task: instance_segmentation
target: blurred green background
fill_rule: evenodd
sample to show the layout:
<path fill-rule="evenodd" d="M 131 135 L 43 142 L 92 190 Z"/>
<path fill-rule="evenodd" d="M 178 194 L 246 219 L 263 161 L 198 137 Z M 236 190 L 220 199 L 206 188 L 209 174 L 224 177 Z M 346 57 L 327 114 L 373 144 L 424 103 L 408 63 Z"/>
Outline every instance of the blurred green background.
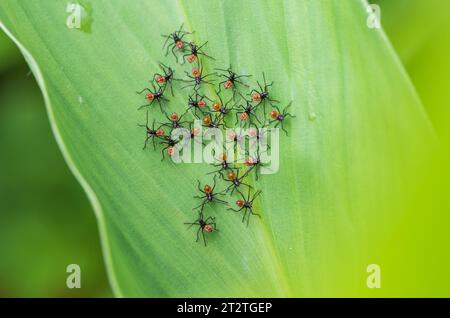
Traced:
<path fill-rule="evenodd" d="M 20 53 L 4 33 L 0 30 L 0 190 L 0 297 L 98 297 L 111 296 L 104 267 L 95 218 L 86 196 L 70 172 L 57 146 L 51 131 L 42 96 L 34 79 Z M 67 289 L 66 284 L 66 266 L 73 263 L 81 266 L 81 289 Z"/>
<path fill-rule="evenodd" d="M 60 153 L 52 135 L 41 94 L 20 53 L 4 34 L 0 33 L 0 235 L 0 297 L 98 297 L 111 296 L 104 268 L 94 214 L 84 193 L 71 174 Z M 450 59 L 450 0 L 376 0 L 381 8 L 381 23 L 407 71 L 443 144 L 450 145 Z M 409 258 L 414 261 L 432 259 L 441 261 L 413 265 L 404 271 L 406 286 L 411 278 L 423 281 L 425 285 L 435 286 L 438 292 L 445 280 L 428 282 L 426 277 L 414 277 L 414 266 L 425 266 L 432 270 L 446 270 L 450 264 L 448 248 L 440 246 L 438 242 L 449 242 L 447 209 L 450 205 L 448 197 L 450 174 L 448 162 L 450 152 L 448 148 L 431 164 L 434 168 L 423 173 L 423 181 L 418 189 L 417 200 L 413 200 L 410 217 L 417 219 L 398 226 L 398 236 L 411 241 L 409 250 L 395 244 L 395 237 L 386 241 L 386 249 L 392 249 L 392 257 L 384 261 L 394 266 L 399 258 Z M 82 273 L 82 289 L 68 289 L 65 284 L 67 275 L 66 266 L 72 263 L 80 264 Z M 433 292 L 422 290 L 423 296 L 431 296 Z M 432 218 L 425 217 L 431 209 L 434 213 Z"/>
<path fill-rule="evenodd" d="M 380 5 L 382 26 L 387 34 L 407 71 L 424 105 L 435 128 L 443 140 L 448 140 L 450 113 L 450 1 L 446 0 L 377 0 L 372 2 Z"/>

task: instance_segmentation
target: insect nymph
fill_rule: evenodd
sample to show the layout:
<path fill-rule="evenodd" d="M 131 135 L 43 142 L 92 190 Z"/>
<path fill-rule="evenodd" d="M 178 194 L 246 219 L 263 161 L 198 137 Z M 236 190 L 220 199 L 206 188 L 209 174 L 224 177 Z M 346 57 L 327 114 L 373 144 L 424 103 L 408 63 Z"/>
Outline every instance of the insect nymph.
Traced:
<path fill-rule="evenodd" d="M 265 74 L 263 71 L 263 81 L 264 85 L 262 85 L 258 82 L 257 82 L 259 89 L 260 90 L 253 89 L 250 93 L 252 101 L 258 103 L 256 106 L 263 104 L 264 113 L 266 113 L 266 103 L 268 103 L 273 106 L 273 103 L 277 103 L 280 102 L 270 97 L 269 88 L 274 84 L 273 80 L 270 84 L 267 84 L 265 76 Z"/>
<path fill-rule="evenodd" d="M 257 191 L 251 198 L 250 190 L 250 186 L 248 189 L 248 194 L 246 198 L 241 192 L 240 194 L 242 198 L 236 201 L 236 206 L 237 204 L 238 209 L 229 208 L 228 210 L 231 210 L 235 212 L 239 212 L 244 211 L 242 219 L 243 224 L 247 219 L 247 225 L 248 227 L 250 216 L 253 215 L 260 217 L 260 215 L 258 214 L 253 212 L 253 203 L 256 198 L 260 195 L 262 191 Z"/>
<path fill-rule="evenodd" d="M 219 83 L 219 90 L 223 86 L 225 90 L 229 89 L 233 89 L 233 101 L 235 98 L 236 91 L 237 89 L 236 84 L 239 84 L 248 87 L 248 85 L 242 82 L 242 79 L 245 78 L 251 77 L 251 75 L 239 75 L 233 71 L 231 66 L 227 69 L 222 69 L 216 68 L 215 70 L 226 73 L 224 74 L 222 73 L 218 76 L 224 78 L 224 80 Z"/>
<path fill-rule="evenodd" d="M 143 92 L 147 92 L 145 96 L 145 99 L 150 103 L 141 106 L 137 109 L 141 109 L 143 108 L 152 106 L 155 101 L 159 104 L 161 112 L 165 114 L 166 112 L 163 106 L 164 103 L 170 101 L 165 97 L 164 96 L 164 91 L 165 87 L 158 86 L 158 88 L 157 89 L 153 82 L 152 81 L 151 85 L 152 83 L 153 90 L 149 89 L 150 88 L 145 88 L 139 92 L 136 93 L 138 94 L 142 94 Z"/>
<path fill-rule="evenodd" d="M 161 126 L 157 128 L 155 126 L 155 120 L 153 120 L 152 127 L 148 127 L 148 110 L 147 113 L 147 120 L 145 125 L 139 124 L 137 125 L 140 127 L 145 127 L 146 129 L 146 138 L 145 140 L 143 149 L 145 149 L 149 140 L 152 139 L 153 148 L 156 149 L 155 140 L 155 138 L 162 138 L 164 135 L 164 131 L 161 127 L 163 126 Z"/>
<path fill-rule="evenodd" d="M 199 46 L 197 45 L 193 42 L 189 42 L 188 44 L 189 48 L 189 53 L 182 56 L 184 61 L 187 57 L 187 59 L 189 63 L 193 63 L 194 61 L 198 60 L 199 56 L 200 55 L 201 55 L 214 60 L 214 58 L 206 54 L 202 48 L 209 42 L 206 42 Z"/>
<path fill-rule="evenodd" d="M 207 80 L 205 79 L 209 77 L 215 75 L 215 73 L 212 73 L 204 75 L 203 74 L 204 69 L 202 68 L 200 64 L 199 65 L 198 69 L 197 67 L 193 68 L 192 73 L 192 75 L 187 72 L 186 73 L 187 77 L 191 78 L 189 79 L 191 80 L 182 80 L 187 83 L 189 83 L 181 88 L 193 87 L 196 91 L 200 85 L 204 83 L 207 84 L 213 85 L 213 83 L 211 80 Z"/>
<path fill-rule="evenodd" d="M 187 223 L 183 223 L 189 225 L 188 229 L 192 227 L 194 225 L 198 225 L 199 227 L 197 231 L 197 235 L 196 242 L 198 242 L 200 232 L 202 235 L 204 244 L 206 247 L 206 241 L 204 232 L 211 233 L 214 231 L 218 231 L 214 217 L 209 217 L 205 219 L 204 218 L 203 213 L 200 213 L 198 218 L 193 222 Z"/>
<path fill-rule="evenodd" d="M 291 101 L 281 112 L 278 107 L 274 106 L 275 110 L 274 108 L 270 114 L 271 119 L 270 124 L 275 123 L 274 127 L 276 128 L 280 125 L 283 131 L 288 135 L 288 131 L 284 128 L 283 124 L 287 117 L 291 117 L 294 118 L 296 117 L 287 112 L 288 108 L 292 105 Z"/>
<path fill-rule="evenodd" d="M 159 85 L 163 85 L 165 87 L 163 88 L 169 87 L 171 91 L 171 95 L 174 96 L 172 83 L 175 79 L 175 81 L 179 81 L 181 79 L 178 79 L 174 78 L 174 71 L 171 67 L 164 64 L 160 62 L 159 65 L 163 73 L 163 74 L 159 73 L 155 73 L 153 77 L 153 78 Z"/>
<path fill-rule="evenodd" d="M 185 48 L 186 42 L 182 39 L 187 35 L 192 34 L 191 32 L 183 31 L 183 24 L 181 24 L 180 28 L 177 30 L 168 35 L 163 35 L 161 36 L 167 39 L 164 43 L 163 48 L 165 48 L 167 44 L 167 49 L 165 55 L 167 56 L 170 50 L 178 62 L 178 58 L 175 52 L 176 48 L 177 49 L 181 51 Z M 168 44 L 169 40 L 171 42 Z"/>
<path fill-rule="evenodd" d="M 206 203 L 213 203 L 215 202 L 223 204 L 227 204 L 227 202 L 218 198 L 217 195 L 224 195 L 223 191 L 221 192 L 216 193 L 214 192 L 216 185 L 216 176 L 214 176 L 213 181 L 213 187 L 209 186 L 211 185 L 206 184 L 202 190 L 200 186 L 200 181 L 198 181 L 198 190 L 204 195 L 200 196 L 194 196 L 194 198 L 202 199 L 202 203 L 194 209 L 200 208 L 201 214 L 203 211 L 204 207 Z"/>

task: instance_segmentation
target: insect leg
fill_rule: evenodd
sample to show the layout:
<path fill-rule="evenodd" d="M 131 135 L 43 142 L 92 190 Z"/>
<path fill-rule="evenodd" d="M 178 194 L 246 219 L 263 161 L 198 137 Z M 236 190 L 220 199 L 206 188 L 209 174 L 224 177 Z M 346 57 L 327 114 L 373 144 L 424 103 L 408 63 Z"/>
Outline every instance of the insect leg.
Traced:
<path fill-rule="evenodd" d="M 203 231 L 201 231 L 204 243 L 205 248 L 207 246 L 205 237 L 203 229 L 201 230 Z"/>

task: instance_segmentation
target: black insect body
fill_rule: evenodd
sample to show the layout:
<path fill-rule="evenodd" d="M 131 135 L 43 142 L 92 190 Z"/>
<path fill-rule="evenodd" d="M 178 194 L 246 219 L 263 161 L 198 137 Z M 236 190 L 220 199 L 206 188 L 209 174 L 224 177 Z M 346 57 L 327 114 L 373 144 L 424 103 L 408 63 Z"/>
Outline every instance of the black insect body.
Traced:
<path fill-rule="evenodd" d="M 193 123 L 191 122 L 189 122 L 189 134 L 185 136 L 184 135 L 183 141 L 185 146 L 188 145 L 193 139 L 196 143 L 204 145 L 204 141 L 200 138 L 200 139 L 195 138 L 199 136 L 202 134 L 201 128 L 197 127 L 193 127 Z"/>
<path fill-rule="evenodd" d="M 220 95 L 220 90 L 218 93 L 216 90 L 216 93 L 219 99 L 220 100 L 213 103 L 211 108 L 211 112 L 221 114 L 223 118 L 225 126 L 227 126 L 225 123 L 225 117 L 234 109 L 237 104 L 232 105 L 234 106 L 229 107 L 229 105 L 232 100 L 233 99 L 231 99 L 224 103 L 221 96 Z"/>
<path fill-rule="evenodd" d="M 184 124 L 188 122 L 186 121 L 182 121 L 182 119 L 186 113 L 180 116 L 175 112 L 168 116 L 166 115 L 167 120 L 168 118 L 168 122 L 162 124 L 162 125 L 171 129 L 171 131 L 178 128 L 184 128 L 183 125 Z"/>
<path fill-rule="evenodd" d="M 232 109 L 233 108 L 228 108 L 228 106 L 229 102 L 225 103 L 224 105 L 222 101 L 220 103 L 218 102 L 214 102 L 212 106 L 212 112 L 216 112 L 221 114 L 224 116 L 230 113 Z"/>
<path fill-rule="evenodd" d="M 247 100 L 245 100 L 245 105 L 240 105 L 234 109 L 238 112 L 236 112 L 236 125 L 240 124 L 241 126 L 245 126 L 246 124 L 251 125 L 256 125 L 255 121 L 261 125 L 262 125 L 261 122 L 256 114 L 256 110 L 258 105 L 255 106 L 251 104 L 251 102 Z"/>
<path fill-rule="evenodd" d="M 266 103 L 269 103 L 272 107 L 274 103 L 278 103 L 279 101 L 270 98 L 269 91 L 269 87 L 270 87 L 274 84 L 273 80 L 270 84 L 267 84 L 265 76 L 265 74 L 263 71 L 263 77 L 264 85 L 261 85 L 257 80 L 257 84 L 259 88 L 259 91 L 255 89 L 253 89 L 250 93 L 252 101 L 258 103 L 256 106 L 263 104 L 264 113 L 266 113 Z"/>
<path fill-rule="evenodd" d="M 195 67 L 192 71 L 192 75 L 187 72 L 185 72 L 188 78 L 189 76 L 190 80 L 182 80 L 187 83 L 189 83 L 181 88 L 183 89 L 189 87 L 193 87 L 195 91 L 196 90 L 200 87 L 201 84 L 207 84 L 214 85 L 213 81 L 209 80 L 206 80 L 207 77 L 214 76 L 215 74 L 216 73 L 212 73 L 204 75 L 203 74 L 204 69 L 199 65 L 199 67 Z"/>
<path fill-rule="evenodd" d="M 173 96 L 174 96 L 172 83 L 173 81 L 177 81 L 181 80 L 179 79 L 174 78 L 174 71 L 171 67 L 164 64 L 160 62 L 159 65 L 163 73 L 163 74 L 159 73 L 155 73 L 153 77 L 153 78 L 159 85 L 164 86 L 164 89 L 168 87 L 170 87 L 172 97 Z"/>
<path fill-rule="evenodd" d="M 274 106 L 275 110 L 274 110 L 269 114 L 272 119 L 269 124 L 276 123 L 274 126 L 276 128 L 280 125 L 283 131 L 288 135 L 288 131 L 284 128 L 283 124 L 287 117 L 291 117 L 294 118 L 296 117 L 287 112 L 288 108 L 292 105 L 292 101 L 284 108 L 282 112 L 278 107 Z"/>
<path fill-rule="evenodd" d="M 200 233 L 202 234 L 204 245 L 207 246 L 204 232 L 211 233 L 218 230 L 216 227 L 215 217 L 209 217 L 205 219 L 204 218 L 202 213 L 200 213 L 200 215 L 198 219 L 193 222 L 189 223 L 183 223 L 189 225 L 188 229 L 189 229 L 194 225 L 198 225 L 199 227 L 197 231 L 196 242 L 198 242 Z"/>
<path fill-rule="evenodd" d="M 211 134 L 213 136 L 217 133 L 217 129 L 222 128 L 227 128 L 224 123 L 222 114 L 215 115 L 212 119 L 212 115 L 207 114 L 209 115 L 205 115 L 202 121 L 203 123 L 203 127 L 207 128 L 204 133 L 204 137 L 211 138 Z M 215 136 L 214 138 L 214 142 L 217 142 L 217 140 Z"/>
<path fill-rule="evenodd" d="M 147 120 L 145 125 L 139 124 L 137 125 L 140 127 L 145 127 L 146 129 L 146 138 L 145 140 L 143 149 L 145 149 L 149 140 L 152 139 L 153 148 L 156 149 L 155 140 L 157 138 L 162 138 L 164 135 L 164 131 L 161 127 L 163 126 L 161 126 L 157 128 L 155 126 L 155 120 L 153 120 L 152 127 L 148 127 L 148 111 L 147 114 Z"/>
<path fill-rule="evenodd" d="M 186 35 L 190 35 L 190 34 L 194 33 L 192 32 L 183 31 L 183 24 L 182 24 L 179 29 L 180 30 L 175 31 L 168 35 L 163 35 L 161 36 L 167 39 L 164 43 L 163 48 L 167 47 L 165 55 L 166 57 L 169 53 L 170 50 L 175 57 L 177 62 L 178 62 L 178 57 L 175 51 L 176 50 L 182 51 L 185 49 L 186 43 L 183 39 Z"/>
<path fill-rule="evenodd" d="M 201 189 L 200 183 L 197 179 L 198 183 L 198 190 L 204 195 L 200 196 L 194 196 L 194 198 L 201 199 L 202 203 L 198 206 L 193 209 L 196 209 L 200 208 L 200 213 L 202 213 L 205 205 L 207 203 L 213 203 L 215 202 L 223 204 L 227 204 L 227 202 L 218 198 L 217 199 L 217 195 L 224 195 L 224 191 L 216 193 L 214 192 L 216 185 L 216 176 L 214 176 L 213 181 L 213 188 L 209 185 L 205 185 L 203 189 Z"/>
<path fill-rule="evenodd" d="M 203 95 L 198 93 L 198 90 L 194 90 L 193 94 L 189 95 L 188 100 L 188 107 L 186 111 L 193 109 L 194 115 L 194 116 L 198 118 L 197 113 L 197 111 L 200 111 L 203 116 L 204 114 L 204 110 L 207 105 L 207 104 L 206 100 L 210 101 L 212 100 L 205 95 Z"/>
<path fill-rule="evenodd" d="M 249 145 L 251 149 L 257 149 L 257 147 L 267 147 L 267 149 L 270 149 L 270 145 L 268 142 L 268 135 L 267 137 L 269 130 L 264 127 L 260 128 L 256 127 L 250 127 L 248 130 L 249 139 L 250 141 Z"/>
<path fill-rule="evenodd" d="M 166 151 L 167 153 L 170 157 L 173 156 L 175 149 L 174 149 L 177 144 L 178 144 L 179 140 L 175 140 L 169 135 L 170 136 L 166 136 L 163 141 L 162 141 L 159 143 L 165 145 L 162 150 L 161 153 L 162 153 L 162 157 L 161 161 L 163 161 L 165 158 L 164 152 Z"/>
<path fill-rule="evenodd" d="M 222 154 L 221 154 L 219 159 L 216 158 L 214 159 L 218 162 L 212 164 L 214 167 L 219 168 L 207 174 L 212 174 L 219 173 L 223 179 L 224 177 L 223 173 L 226 172 L 232 172 L 233 166 L 233 162 L 228 161 L 228 158 L 226 154 L 224 153 Z"/>
<path fill-rule="evenodd" d="M 265 162 L 264 164 L 261 159 L 261 154 L 259 151 L 256 156 L 257 157 L 250 157 L 247 159 L 246 159 L 244 164 L 248 167 L 250 168 L 247 174 L 248 174 L 252 171 L 255 171 L 255 179 L 258 181 L 261 168 L 265 166 Z"/>
<path fill-rule="evenodd" d="M 216 68 L 215 70 L 226 73 L 224 74 L 218 74 L 218 76 L 223 78 L 226 79 L 219 83 L 219 89 L 221 89 L 223 85 L 225 90 L 232 89 L 233 91 L 233 100 L 235 99 L 235 95 L 237 90 L 236 84 L 238 84 L 242 85 L 246 87 L 250 87 L 247 84 L 243 83 L 241 79 L 251 77 L 251 75 L 239 75 L 235 73 L 232 69 L 231 64 L 228 69 L 220 69 Z"/>
<path fill-rule="evenodd" d="M 205 115 L 202 121 L 203 122 L 203 126 L 209 128 L 218 128 L 223 127 L 221 128 L 226 128 L 224 123 L 223 120 L 223 116 L 220 114 L 215 115 L 213 120 L 212 117 L 212 116 L 208 114 L 209 115 Z"/>
<path fill-rule="evenodd" d="M 193 42 L 188 42 L 188 47 L 189 53 L 183 55 L 183 61 L 187 59 L 189 63 L 193 63 L 195 61 L 199 59 L 199 55 L 215 60 L 214 58 L 206 54 L 202 48 L 209 42 L 206 42 L 199 46 L 197 45 Z"/>
<path fill-rule="evenodd" d="M 227 177 L 227 181 L 231 184 L 226 188 L 226 192 L 229 192 L 231 189 L 231 195 L 236 191 L 240 193 L 242 196 L 242 192 L 240 191 L 241 187 L 241 186 L 245 186 L 249 188 L 253 187 L 248 184 L 243 182 L 243 181 L 247 175 L 247 173 L 246 173 L 241 176 L 239 176 L 239 169 L 235 172 L 232 170 L 228 172 Z"/>
<path fill-rule="evenodd" d="M 227 134 L 226 143 L 228 144 L 232 143 L 234 152 L 237 152 L 239 146 L 239 154 L 241 155 L 245 155 L 245 149 L 245 145 L 246 137 L 243 133 L 241 129 L 237 129 L 237 131 L 233 129 L 233 130 L 228 131 Z M 242 153 L 240 152 L 244 152 L 244 153 Z"/>
<path fill-rule="evenodd" d="M 158 88 L 157 89 L 153 82 L 152 81 L 151 85 L 152 83 L 153 90 L 148 89 L 150 88 L 145 88 L 141 91 L 136 93 L 138 94 L 142 94 L 144 92 L 148 92 L 145 96 L 146 100 L 150 103 L 149 104 L 143 105 L 138 108 L 139 109 L 146 108 L 144 107 L 149 107 L 156 101 L 159 105 L 160 109 L 162 113 L 166 114 L 166 112 L 163 106 L 164 103 L 170 101 L 165 97 L 164 96 L 164 87 L 158 86 Z"/>
<path fill-rule="evenodd" d="M 257 215 L 258 217 L 262 217 L 258 214 L 253 212 L 253 203 L 257 196 L 261 194 L 262 191 L 258 191 L 254 194 L 252 198 L 251 197 L 250 192 L 250 188 L 248 188 L 248 194 L 246 198 L 241 192 L 240 194 L 242 198 L 236 201 L 236 206 L 237 204 L 238 209 L 230 208 L 227 209 L 235 212 L 239 212 L 244 211 L 242 219 L 243 224 L 247 218 L 247 225 L 248 227 L 250 216 L 253 215 Z"/>

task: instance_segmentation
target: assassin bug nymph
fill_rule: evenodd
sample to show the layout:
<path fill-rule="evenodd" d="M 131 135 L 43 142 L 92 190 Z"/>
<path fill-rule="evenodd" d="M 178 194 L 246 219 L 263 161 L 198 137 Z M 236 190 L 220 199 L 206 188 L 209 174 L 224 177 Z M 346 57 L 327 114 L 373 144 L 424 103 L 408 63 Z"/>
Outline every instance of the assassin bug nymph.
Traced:
<path fill-rule="evenodd" d="M 185 72 L 188 77 L 192 79 L 190 80 L 182 80 L 185 82 L 190 84 L 183 86 L 182 89 L 189 87 L 193 87 L 195 91 L 202 83 L 213 85 L 215 84 L 211 81 L 205 79 L 208 77 L 216 75 L 215 73 L 211 73 L 209 74 L 203 75 L 203 70 L 204 70 L 200 63 L 199 62 L 198 67 L 194 67 L 192 70 L 192 75 L 187 72 Z"/>
<path fill-rule="evenodd" d="M 216 95 L 218 96 L 219 100 L 219 101 L 214 102 L 211 107 L 212 108 L 212 112 L 221 114 L 223 118 L 225 125 L 225 116 L 231 112 L 235 107 L 237 104 L 235 104 L 231 107 L 229 108 L 228 106 L 232 99 L 224 103 L 220 95 L 220 91 L 216 91 Z"/>
<path fill-rule="evenodd" d="M 223 173 L 223 172 L 227 172 L 227 175 L 233 168 L 232 162 L 228 161 L 228 157 L 226 153 L 222 153 L 219 157 L 219 159 L 217 158 L 214 159 L 218 162 L 211 165 L 215 166 L 213 167 L 220 168 L 208 173 L 209 174 L 213 174 L 218 173 L 220 174 L 222 178 L 224 178 Z"/>
<path fill-rule="evenodd" d="M 223 127 L 221 128 L 226 128 L 223 121 L 223 115 L 219 114 L 214 116 L 214 118 L 213 120 L 210 114 L 204 116 L 202 122 L 204 127 L 211 128 L 218 128 Z"/>
<path fill-rule="evenodd" d="M 141 109 L 145 107 L 149 107 L 156 101 L 158 102 L 160 109 L 162 113 L 166 114 L 166 112 L 163 108 L 163 103 L 169 101 L 164 95 L 165 87 L 158 86 L 158 88 L 156 88 L 156 87 L 152 81 L 152 83 L 153 91 L 148 88 L 145 88 L 141 91 L 136 93 L 138 94 L 142 94 L 143 92 L 147 92 L 145 96 L 145 99 L 149 101 L 149 104 L 143 105 L 137 109 Z"/>
<path fill-rule="evenodd" d="M 223 116 L 220 114 L 216 115 L 213 120 L 211 116 L 212 115 L 207 114 L 203 119 L 202 122 L 204 127 L 207 128 L 204 133 L 204 137 L 209 138 L 211 138 L 211 133 L 214 137 L 212 142 L 216 142 L 216 146 L 219 146 L 217 137 L 216 133 L 221 133 L 221 131 L 218 131 L 218 128 L 222 128 L 226 129 L 227 128 L 224 123 L 223 120 Z"/>
<path fill-rule="evenodd" d="M 164 131 L 161 127 L 155 128 L 155 121 L 154 119 L 152 125 L 151 129 L 148 125 L 148 120 L 149 120 L 148 116 L 148 112 L 147 110 L 146 116 L 147 120 L 145 125 L 139 124 L 137 125 L 140 127 L 145 127 L 146 129 L 146 138 L 145 140 L 143 149 L 145 149 L 149 140 L 152 139 L 153 148 L 156 149 L 155 140 L 155 138 L 162 138 L 164 135 Z"/>
<path fill-rule="evenodd" d="M 205 205 L 207 203 L 211 203 L 216 202 L 224 204 L 228 204 L 227 202 L 218 198 L 217 199 L 217 195 L 224 195 L 224 191 L 216 193 L 214 192 L 216 185 L 216 176 L 214 176 L 213 179 L 213 186 L 211 187 L 210 185 L 206 184 L 203 189 L 201 189 L 200 182 L 201 181 L 197 180 L 198 184 L 198 190 L 204 195 L 200 196 L 195 196 L 193 197 L 199 199 L 203 200 L 201 204 L 198 206 L 193 209 L 201 208 L 199 213 L 202 213 Z"/>
<path fill-rule="evenodd" d="M 196 127 L 194 123 L 193 122 L 189 122 L 189 134 L 185 135 L 183 138 L 183 140 L 184 146 L 188 146 L 191 141 L 193 140 L 198 144 L 204 145 L 204 141 L 200 138 L 196 138 L 200 136 L 201 136 L 202 132 L 201 127 Z"/>
<path fill-rule="evenodd" d="M 246 159 L 244 163 L 246 166 L 250 168 L 247 173 L 248 174 L 253 170 L 255 170 L 255 179 L 258 180 L 259 178 L 260 171 L 263 166 L 265 169 L 269 169 L 264 166 L 267 164 L 265 163 L 263 163 L 261 159 L 261 152 L 258 151 L 256 157 L 250 157 Z"/>
<path fill-rule="evenodd" d="M 283 131 L 288 135 L 288 131 L 284 128 L 283 124 L 286 118 L 289 117 L 295 118 L 296 117 L 287 112 L 288 108 L 292 105 L 292 101 L 284 108 L 282 112 L 278 107 L 274 106 L 275 110 L 274 110 L 270 113 L 270 117 L 273 119 L 270 121 L 270 125 L 271 124 L 275 122 L 277 123 L 273 126 L 276 128 L 280 125 Z"/>
<path fill-rule="evenodd" d="M 243 123 L 243 127 L 247 122 L 251 125 L 255 124 L 254 119 L 261 125 L 261 121 L 259 119 L 256 114 L 256 110 L 258 105 L 255 106 L 251 104 L 251 102 L 247 100 L 241 95 L 245 101 L 245 105 L 240 105 L 234 109 L 238 112 L 236 112 L 236 126 L 239 122 Z"/>
<path fill-rule="evenodd" d="M 199 227 L 197 231 L 197 235 L 196 242 L 198 242 L 200 233 L 202 234 L 203 240 L 205 246 L 206 248 L 206 241 L 204 232 L 211 233 L 214 231 L 219 231 L 216 227 L 215 217 L 209 217 L 205 219 L 204 218 L 203 213 L 200 213 L 198 219 L 193 222 L 189 223 L 183 223 L 190 226 L 187 228 L 189 229 L 194 225 L 198 225 Z"/>
<path fill-rule="evenodd" d="M 169 127 L 172 131 L 175 129 L 179 128 L 183 128 L 183 126 L 182 125 L 188 121 L 182 121 L 182 119 L 186 113 L 185 113 L 180 116 L 178 113 L 174 112 L 169 116 L 166 115 L 166 118 L 170 121 L 162 124 L 162 126 Z"/>
<path fill-rule="evenodd" d="M 279 103 L 279 101 L 274 99 L 269 98 L 269 87 L 273 85 L 274 84 L 273 80 L 270 84 L 267 84 L 265 76 L 265 74 L 263 71 L 263 80 L 264 86 L 262 86 L 257 80 L 257 86 L 258 84 L 260 90 L 253 89 L 250 93 L 252 101 L 257 102 L 259 103 L 255 106 L 259 106 L 262 102 L 263 105 L 264 113 L 266 113 L 266 105 L 267 101 L 272 107 L 274 102 L 275 103 Z"/>
<path fill-rule="evenodd" d="M 174 147 L 178 144 L 179 140 L 175 140 L 169 135 L 170 136 L 166 136 L 163 141 L 160 142 L 160 144 L 164 144 L 165 145 L 162 150 L 161 153 L 162 153 L 162 157 L 161 161 L 163 161 L 165 159 L 164 152 L 167 151 L 167 153 L 170 157 L 171 156 L 173 155 L 175 150 Z"/>
<path fill-rule="evenodd" d="M 166 87 L 170 87 L 172 97 L 173 96 L 174 96 L 172 84 L 173 80 L 177 81 L 181 80 L 179 79 L 174 78 L 174 71 L 171 67 L 159 62 L 159 66 L 164 74 L 159 73 L 155 73 L 153 77 L 153 78 L 159 85 L 163 85 L 166 89 Z"/>
<path fill-rule="evenodd" d="M 237 204 L 238 209 L 228 208 L 228 210 L 231 210 L 235 212 L 239 212 L 244 211 L 242 220 L 243 224 L 247 216 L 247 225 L 248 227 L 250 216 L 253 215 L 257 215 L 258 217 L 262 217 L 258 214 L 253 212 L 253 203 L 256 198 L 260 195 L 262 191 L 260 190 L 255 193 L 251 199 L 250 190 L 250 188 L 248 188 L 248 194 L 246 198 L 241 192 L 240 194 L 242 198 L 236 201 L 236 206 Z"/>
<path fill-rule="evenodd" d="M 241 194 L 242 196 L 242 193 L 239 188 L 243 185 L 249 188 L 253 187 L 248 184 L 243 182 L 243 181 L 247 175 L 247 172 L 243 174 L 243 175 L 239 177 L 239 170 L 235 170 L 237 171 L 235 172 L 232 170 L 227 173 L 227 181 L 231 183 L 226 189 L 226 192 L 229 192 L 231 189 L 231 196 L 235 190 Z"/>
<path fill-rule="evenodd" d="M 233 151 L 238 153 L 239 157 L 238 159 L 243 157 L 245 155 L 246 151 L 245 147 L 246 139 L 246 135 L 244 134 L 242 129 L 238 128 L 236 129 L 230 129 L 227 133 L 226 143 L 228 144 L 232 143 L 233 149 Z"/>
<path fill-rule="evenodd" d="M 249 141 L 251 142 L 249 146 L 250 146 L 251 149 L 256 149 L 257 147 L 262 148 L 267 147 L 267 150 L 271 148 L 269 143 L 268 142 L 268 129 L 264 127 L 259 128 L 257 127 L 250 127 L 248 130 Z"/>
<path fill-rule="evenodd" d="M 194 116 L 197 117 L 197 110 L 199 110 L 203 116 L 204 112 L 203 110 L 207 104 L 205 100 L 206 98 L 209 102 L 210 101 L 212 100 L 205 95 L 203 95 L 198 93 L 198 90 L 194 90 L 194 94 L 189 95 L 188 100 L 188 107 L 186 111 L 188 111 L 191 109 L 195 110 L 194 111 Z"/>
<path fill-rule="evenodd" d="M 225 78 L 225 80 L 219 83 L 219 90 L 223 84 L 224 89 L 233 89 L 233 100 L 235 99 L 236 89 L 236 84 L 238 84 L 242 85 L 246 87 L 250 87 L 249 86 L 242 82 L 241 79 L 251 77 L 251 75 L 239 75 L 232 70 L 232 66 L 230 65 L 231 66 L 227 69 L 222 69 L 216 68 L 215 70 L 227 73 L 228 74 L 218 74 L 218 76 Z"/>
<path fill-rule="evenodd" d="M 184 36 L 192 34 L 193 32 L 182 31 L 184 24 L 181 24 L 179 30 L 175 31 L 168 35 L 160 35 L 166 39 L 163 46 L 164 49 L 167 45 L 167 49 L 165 55 L 166 57 L 169 53 L 169 49 L 175 57 L 177 62 L 178 62 L 178 58 L 175 52 L 175 49 L 182 50 L 185 48 L 186 42 L 183 40 Z M 171 39 L 171 41 L 168 45 L 166 44 L 170 41 Z"/>
<path fill-rule="evenodd" d="M 186 58 L 186 56 L 189 63 L 193 63 L 194 61 L 198 60 L 200 54 L 201 55 L 214 60 L 216 59 L 206 54 L 202 49 L 208 42 L 206 40 L 206 42 L 199 46 L 198 46 L 193 42 L 189 42 L 188 44 L 189 48 L 189 53 L 183 55 L 183 60 L 184 62 Z"/>

